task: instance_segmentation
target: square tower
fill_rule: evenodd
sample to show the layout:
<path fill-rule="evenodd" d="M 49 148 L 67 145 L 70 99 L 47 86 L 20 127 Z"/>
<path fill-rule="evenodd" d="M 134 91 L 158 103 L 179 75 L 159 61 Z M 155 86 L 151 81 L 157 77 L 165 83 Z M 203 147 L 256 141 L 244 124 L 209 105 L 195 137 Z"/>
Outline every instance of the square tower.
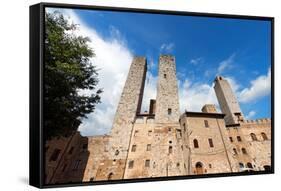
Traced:
<path fill-rule="evenodd" d="M 114 119 L 112 129 L 110 134 L 112 138 L 111 138 L 109 142 L 110 156 L 115 159 L 126 159 L 129 145 L 129 142 L 131 135 L 133 124 L 137 114 L 140 113 L 141 106 L 143 95 L 145 81 L 147 68 L 147 63 L 145 57 L 134 57 L 122 92 Z"/>
<path fill-rule="evenodd" d="M 225 121 L 226 125 L 230 125 L 237 124 L 243 121 L 244 121 L 243 113 L 242 112 L 240 108 L 239 104 L 235 95 L 230 85 L 227 80 L 220 76 L 217 76 L 215 79 L 215 85 L 214 87 L 215 91 L 220 107 L 222 111 L 226 116 L 225 117 Z"/>
<path fill-rule="evenodd" d="M 157 90 L 156 104 L 155 121 L 157 123 L 175 123 L 179 122 L 180 112 L 179 108 L 178 87 L 176 75 L 176 72 L 175 59 L 173 56 L 169 55 L 161 55 L 159 61 L 158 81 Z"/>

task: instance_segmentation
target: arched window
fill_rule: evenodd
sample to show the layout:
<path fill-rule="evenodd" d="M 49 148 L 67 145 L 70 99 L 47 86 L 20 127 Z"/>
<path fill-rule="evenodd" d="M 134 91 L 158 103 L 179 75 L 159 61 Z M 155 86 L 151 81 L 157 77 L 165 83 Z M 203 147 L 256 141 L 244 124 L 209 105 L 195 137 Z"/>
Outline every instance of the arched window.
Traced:
<path fill-rule="evenodd" d="M 193 140 L 194 148 L 199 148 L 198 140 L 196 139 Z"/>
<path fill-rule="evenodd" d="M 263 140 L 268 140 L 268 139 L 267 135 L 263 132 L 261 133 Z"/>
<path fill-rule="evenodd" d="M 245 148 L 243 148 L 241 149 L 243 154 L 247 154 L 247 152 Z"/>
<path fill-rule="evenodd" d="M 198 174 L 203 174 L 203 164 L 201 162 L 197 162 L 195 166 L 196 170 L 195 173 Z"/>
<path fill-rule="evenodd" d="M 233 151 L 235 155 L 237 155 L 237 151 L 236 148 L 233 148 Z"/>
<path fill-rule="evenodd" d="M 170 155 L 173 151 L 173 150 L 172 146 L 169 146 L 169 153 Z"/>
<path fill-rule="evenodd" d="M 244 164 L 243 163 L 239 163 L 239 168 L 242 169 L 244 168 Z"/>
<path fill-rule="evenodd" d="M 271 171 L 271 166 L 267 165 L 263 166 L 265 171 Z"/>
<path fill-rule="evenodd" d="M 252 139 L 252 141 L 257 141 L 257 138 L 255 134 L 253 133 L 250 134 L 250 135 Z"/>
<path fill-rule="evenodd" d="M 108 176 L 108 180 L 112 180 L 113 174 L 111 171 Z"/>
<path fill-rule="evenodd" d="M 248 169 L 249 168 L 253 168 L 252 164 L 249 162 L 247 164 Z"/>

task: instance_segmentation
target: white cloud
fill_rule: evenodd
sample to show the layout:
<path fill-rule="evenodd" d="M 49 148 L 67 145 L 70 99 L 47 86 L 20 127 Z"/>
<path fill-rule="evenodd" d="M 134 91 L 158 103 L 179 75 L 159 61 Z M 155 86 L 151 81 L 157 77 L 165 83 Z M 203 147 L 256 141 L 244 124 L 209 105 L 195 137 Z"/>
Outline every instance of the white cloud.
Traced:
<path fill-rule="evenodd" d="M 205 60 L 201 57 L 197 58 L 195 58 L 190 60 L 190 63 L 194 65 L 198 65 L 198 64 L 203 62 Z"/>
<path fill-rule="evenodd" d="M 152 75 L 149 71 L 147 73 L 145 85 L 143 97 L 142 106 L 142 112 L 146 111 L 150 111 L 149 110 L 150 99 L 156 99 L 156 93 L 157 81 L 157 77 Z"/>
<path fill-rule="evenodd" d="M 251 111 L 247 114 L 245 118 L 248 119 L 250 119 L 255 116 L 256 112 L 252 110 L 253 111 Z"/>
<path fill-rule="evenodd" d="M 235 56 L 234 52 L 233 54 L 226 59 L 220 62 L 219 65 L 217 72 L 219 74 L 220 74 L 226 70 L 229 69 L 230 69 L 234 66 L 231 64 L 233 64 Z"/>
<path fill-rule="evenodd" d="M 163 53 L 171 53 L 173 51 L 175 47 L 174 43 L 163 43 L 160 47 L 160 52 Z"/>
<path fill-rule="evenodd" d="M 94 49 L 96 56 L 91 61 L 100 69 L 99 74 L 100 81 L 97 88 L 101 87 L 104 91 L 101 97 L 101 104 L 98 104 L 94 113 L 88 115 L 88 119 L 83 120 L 83 124 L 78 128 L 84 136 L 98 135 L 108 133 L 111 129 L 114 116 L 127 75 L 133 56 L 129 49 L 127 48 L 125 39 L 117 28 L 113 26 L 109 28 L 111 36 L 107 39 L 98 34 L 96 30 L 85 25 L 74 12 L 64 10 L 63 14 L 68 15 L 73 23 L 80 23 L 78 35 L 88 36 L 91 40 L 90 46 Z M 195 83 L 183 76 L 184 81 L 179 81 L 179 89 L 180 109 L 182 113 L 184 110 L 193 111 L 200 111 L 204 104 L 214 104 L 217 106 L 218 112 L 220 112 L 213 86 L 213 84 L 199 83 Z M 238 100 L 243 103 L 249 102 L 257 99 L 270 93 L 271 86 L 271 74 L 269 68 L 267 75 L 260 76 L 251 82 L 251 87 L 242 89 L 235 79 L 227 76 L 225 77 L 228 81 L 233 89 L 234 93 L 238 96 Z M 156 95 L 157 77 L 153 76 L 148 70 L 146 80 L 142 107 L 142 111 L 148 110 L 150 99 L 155 99 Z M 230 57 L 220 63 L 217 72 L 220 73 L 231 68 L 235 55 L 234 53 Z M 162 44 L 160 51 L 163 52 L 170 52 L 175 48 L 173 43 Z M 148 64 L 150 68 L 156 67 L 153 59 L 148 59 Z M 194 64 L 201 61 L 198 57 L 198 60 L 189 61 Z M 255 115 L 254 110 L 247 115 L 251 117 Z"/>
<path fill-rule="evenodd" d="M 263 75 L 259 76 L 255 79 L 250 82 L 251 84 L 251 86 L 247 88 L 245 88 L 239 92 L 238 97 L 239 101 L 243 103 L 246 103 L 254 101 L 262 97 L 269 95 L 271 92 L 271 68 L 269 68 L 268 71 L 267 75 Z"/>
<path fill-rule="evenodd" d="M 182 83 L 184 84 L 180 84 L 179 89 L 180 109 L 182 113 L 186 110 L 191 111 L 201 111 L 202 107 L 206 104 L 215 104 L 218 109 L 218 104 L 215 93 L 213 87 L 213 85 L 211 85 L 204 83 L 193 83 L 187 79 Z"/>
<path fill-rule="evenodd" d="M 226 79 L 230 85 L 235 95 L 237 96 L 239 92 L 239 90 L 241 87 L 237 82 L 235 79 L 235 78 L 229 76 L 225 76 L 224 79 Z"/>
<path fill-rule="evenodd" d="M 91 28 L 81 21 L 79 17 L 71 10 L 63 9 L 59 11 L 69 18 L 70 21 L 74 23 L 79 24 L 79 31 L 76 33 L 83 36 L 88 36 L 91 40 L 90 46 L 94 51 L 96 56 L 90 61 L 99 68 L 99 81 L 98 88 L 103 88 L 103 92 L 101 96 L 101 103 L 97 105 L 97 106 L 94 112 L 88 115 L 88 118 L 83 120 L 83 123 L 80 125 L 79 130 L 83 136 L 87 136 L 104 134 L 109 132 L 112 126 L 114 116 L 119 100 L 127 75 L 129 68 L 133 58 L 132 54 L 126 46 L 126 42 L 117 28 L 113 26 L 109 26 L 110 34 L 111 34 L 110 38 L 106 39 L 99 34 L 97 32 L 94 28 Z"/>

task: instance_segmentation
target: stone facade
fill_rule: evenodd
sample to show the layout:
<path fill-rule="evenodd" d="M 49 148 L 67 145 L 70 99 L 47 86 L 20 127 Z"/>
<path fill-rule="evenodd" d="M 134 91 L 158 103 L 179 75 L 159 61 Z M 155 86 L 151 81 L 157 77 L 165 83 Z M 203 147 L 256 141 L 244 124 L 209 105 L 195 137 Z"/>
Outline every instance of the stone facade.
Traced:
<path fill-rule="evenodd" d="M 236 97 L 230 85 L 227 80 L 220 76 L 217 76 L 215 79 L 215 84 L 214 89 L 220 105 L 220 107 L 222 111 L 225 115 L 225 121 L 226 125 L 233 124 L 237 124 L 242 121 L 244 120 L 244 118 L 238 102 Z"/>
<path fill-rule="evenodd" d="M 178 86 L 177 86 L 175 58 L 170 55 L 162 55 L 159 59 L 159 68 L 156 100 L 150 100 L 149 112 L 140 113 L 146 73 L 146 59 L 142 57 L 135 57 L 132 62 L 113 122 L 112 129 L 109 135 L 88 137 L 82 137 L 78 132 L 69 137 L 61 137 L 46 142 L 46 184 L 76 182 L 85 182 L 103 180 L 130 179 L 156 177 L 179 176 L 201 174 L 224 173 L 251 171 L 269 171 L 271 167 L 271 119 L 245 120 L 237 100 L 227 80 L 220 76 L 216 77 L 214 87 L 222 113 L 217 112 L 215 105 L 207 104 L 202 107 L 202 112 L 195 112 L 187 111 L 181 114 L 179 108 Z"/>

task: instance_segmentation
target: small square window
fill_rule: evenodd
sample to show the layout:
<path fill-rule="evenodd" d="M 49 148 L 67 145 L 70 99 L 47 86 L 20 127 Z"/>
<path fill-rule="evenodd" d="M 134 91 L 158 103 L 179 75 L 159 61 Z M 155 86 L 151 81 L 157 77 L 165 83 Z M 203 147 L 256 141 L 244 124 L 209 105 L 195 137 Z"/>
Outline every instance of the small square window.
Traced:
<path fill-rule="evenodd" d="M 134 145 L 133 144 L 131 151 L 134 152 L 136 151 L 136 147 L 138 146 Z"/>
<path fill-rule="evenodd" d="M 173 149 L 172 150 L 172 146 L 169 146 L 169 154 L 171 154 Z"/>
<path fill-rule="evenodd" d="M 82 148 L 84 152 L 85 151 L 88 149 L 88 144 L 83 144 Z"/>
<path fill-rule="evenodd" d="M 237 136 L 237 141 L 241 142 L 242 140 L 240 136 Z"/>
<path fill-rule="evenodd" d="M 150 160 L 146 160 L 145 163 L 145 167 L 150 167 Z"/>
<path fill-rule="evenodd" d="M 151 151 L 151 144 L 147 144 L 147 151 Z"/>
<path fill-rule="evenodd" d="M 132 160 L 133 161 L 129 161 L 129 169 L 132 169 L 134 165 L 134 161 Z"/>
<path fill-rule="evenodd" d="M 209 145 L 210 147 L 214 147 L 212 139 L 210 139 L 212 138 L 208 139 L 209 143 Z"/>
<path fill-rule="evenodd" d="M 208 121 L 206 120 L 204 120 L 205 127 L 209 127 Z"/>
<path fill-rule="evenodd" d="M 168 108 L 168 115 L 171 115 L 172 113 L 172 109 L 170 108 Z"/>
<path fill-rule="evenodd" d="M 233 142 L 233 138 L 231 137 L 229 137 L 230 142 Z"/>

